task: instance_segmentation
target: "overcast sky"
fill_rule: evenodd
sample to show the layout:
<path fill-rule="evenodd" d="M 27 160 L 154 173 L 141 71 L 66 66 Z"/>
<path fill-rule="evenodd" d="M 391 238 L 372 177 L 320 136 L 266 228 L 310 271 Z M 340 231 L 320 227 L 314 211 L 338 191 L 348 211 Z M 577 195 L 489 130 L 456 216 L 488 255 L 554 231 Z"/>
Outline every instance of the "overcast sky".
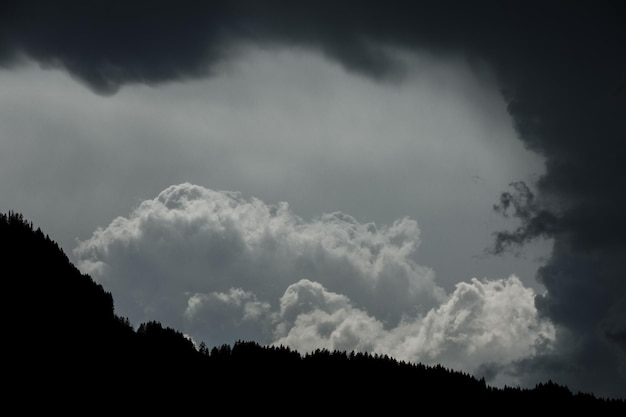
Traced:
<path fill-rule="evenodd" d="M 211 346 L 243 339 L 286 345 L 304 352 L 320 347 L 386 353 L 403 360 L 443 365 L 473 373 L 494 385 L 532 386 L 547 379 L 598 395 L 626 397 L 626 290 L 623 204 L 625 79 L 623 14 L 600 2 L 506 7 L 492 2 L 424 2 L 419 5 L 389 2 L 300 3 L 288 6 L 273 1 L 191 4 L 98 2 L 88 7 L 70 1 L 39 5 L 37 1 L 7 6 L 0 23 L 0 211 L 18 210 L 58 242 L 72 261 L 114 295 L 116 313 L 136 324 L 155 319 Z"/>

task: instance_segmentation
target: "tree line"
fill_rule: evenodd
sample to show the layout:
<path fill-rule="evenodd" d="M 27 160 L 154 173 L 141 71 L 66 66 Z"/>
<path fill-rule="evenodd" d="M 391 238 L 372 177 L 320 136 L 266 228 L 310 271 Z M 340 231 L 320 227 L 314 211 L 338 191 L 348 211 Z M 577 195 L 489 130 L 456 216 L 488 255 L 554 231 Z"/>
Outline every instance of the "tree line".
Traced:
<path fill-rule="evenodd" d="M 527 389 L 516 387 L 495 388 L 469 374 L 442 367 L 399 361 L 385 354 L 319 349 L 303 354 L 284 346 L 263 346 L 254 341 L 237 340 L 232 344 L 208 347 L 203 341 L 197 346 L 181 332 L 155 321 L 143 322 L 135 329 L 127 318 L 115 315 L 113 296 L 88 275 L 80 272 L 56 243 L 17 212 L 0 213 L 0 249 L 2 269 L 2 327 L 5 365 L 4 380 L 9 384 L 4 396 L 7 401 L 19 401 L 22 406 L 47 404 L 48 409 L 123 410 L 140 412 L 213 410 L 218 404 L 236 412 L 312 413 L 333 412 L 397 412 L 411 410 L 417 414 L 433 405 L 443 412 L 480 411 L 488 414 L 510 410 L 540 411 L 547 407 L 567 411 L 587 409 L 596 412 L 624 412 L 626 400 L 600 398 L 588 393 L 573 393 L 565 386 L 549 381 Z"/>

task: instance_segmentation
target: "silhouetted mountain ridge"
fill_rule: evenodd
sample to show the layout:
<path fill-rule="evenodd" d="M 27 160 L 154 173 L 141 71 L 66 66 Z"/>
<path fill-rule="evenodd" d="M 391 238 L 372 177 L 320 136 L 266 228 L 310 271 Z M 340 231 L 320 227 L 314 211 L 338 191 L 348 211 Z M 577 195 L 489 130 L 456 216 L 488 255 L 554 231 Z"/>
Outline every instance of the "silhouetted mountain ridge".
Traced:
<path fill-rule="evenodd" d="M 283 346 L 262 346 L 255 342 L 239 340 L 233 344 L 208 348 L 203 342 L 197 347 L 180 332 L 154 321 L 140 324 L 135 331 L 128 319 L 115 315 L 113 296 L 89 276 L 80 272 L 69 260 L 58 245 L 19 213 L 10 212 L 0 215 L 0 250 L 3 267 L 3 320 L 5 355 L 8 365 L 4 380 L 10 383 L 6 397 L 9 401 L 24 398 L 43 401 L 49 409 L 60 407 L 65 409 L 86 403 L 91 407 L 145 411 L 165 411 L 164 407 L 175 407 L 179 411 L 198 411 L 223 403 L 237 411 L 286 413 L 293 401 L 308 412 L 344 411 L 361 412 L 404 410 L 408 407 L 439 406 L 442 411 L 499 410 L 501 405 L 518 410 L 534 410 L 552 406 L 564 410 L 620 411 L 626 409 L 624 399 L 602 399 L 586 393 L 572 393 L 568 388 L 549 381 L 529 390 L 514 387 L 494 388 L 468 374 L 443 367 L 402 362 L 385 355 L 319 349 L 304 355 Z"/>

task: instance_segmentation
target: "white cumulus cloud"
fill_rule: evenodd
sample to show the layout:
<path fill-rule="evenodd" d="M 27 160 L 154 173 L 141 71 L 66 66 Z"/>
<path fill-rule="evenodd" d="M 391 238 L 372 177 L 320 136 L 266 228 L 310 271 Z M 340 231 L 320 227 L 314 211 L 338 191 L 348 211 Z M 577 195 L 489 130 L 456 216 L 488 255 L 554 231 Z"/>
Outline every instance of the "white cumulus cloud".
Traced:
<path fill-rule="evenodd" d="M 450 367 L 475 369 L 486 362 L 504 363 L 539 353 L 539 350 L 555 339 L 555 330 L 552 324 L 539 318 L 534 303 L 534 291 L 523 286 L 522 282 L 516 276 L 511 276 L 506 279 L 490 280 L 479 280 L 474 278 L 467 282 L 458 283 L 455 290 L 443 304 L 431 310 L 421 320 L 408 322 L 398 327 L 401 340 L 394 348 L 397 356 L 407 358 L 417 358 L 426 363 L 444 362 Z"/>
<path fill-rule="evenodd" d="M 391 226 L 362 223 L 347 214 L 335 212 L 307 221 L 292 213 L 287 203 L 267 204 L 256 198 L 245 199 L 240 193 L 213 190 L 187 182 L 164 189 L 156 198 L 142 202 L 126 217 L 119 217 L 78 245 L 74 251 L 78 267 L 103 285 L 114 296 L 116 313 L 129 318 L 135 325 L 151 319 L 179 329 L 197 342 L 204 341 L 210 346 L 242 340 L 253 340 L 263 344 L 280 344 L 305 352 L 318 348 L 375 352 L 414 362 L 439 363 L 460 369 L 473 370 L 487 362 L 507 362 L 530 356 L 555 338 L 552 325 L 540 319 L 534 306 L 534 292 L 513 275 L 506 279 L 461 281 L 450 295 L 437 284 L 432 270 L 415 262 L 414 257 L 420 243 L 418 223 L 408 218 L 397 219 Z"/>
<path fill-rule="evenodd" d="M 115 297 L 118 314 L 127 316 L 133 321 L 152 319 L 172 321 L 188 308 L 190 294 L 228 293 L 234 288 L 249 292 L 276 309 L 280 298 L 288 287 L 304 278 L 319 283 L 329 290 L 345 295 L 357 306 L 390 326 L 397 324 L 408 311 L 426 312 L 444 299 L 445 293 L 434 281 L 433 271 L 414 262 L 413 256 L 419 244 L 419 228 L 415 221 L 407 218 L 399 219 L 390 226 L 378 226 L 372 223 L 362 224 L 352 217 L 339 212 L 328 214 L 307 222 L 292 213 L 286 203 L 270 205 L 254 198 L 245 199 L 238 193 L 212 190 L 187 183 L 166 188 L 155 199 L 143 201 L 128 217 L 119 217 L 106 227 L 97 229 L 91 238 L 79 243 L 74 252 L 79 267 L 106 286 Z M 205 329 L 206 337 L 210 339 L 211 329 Z"/>

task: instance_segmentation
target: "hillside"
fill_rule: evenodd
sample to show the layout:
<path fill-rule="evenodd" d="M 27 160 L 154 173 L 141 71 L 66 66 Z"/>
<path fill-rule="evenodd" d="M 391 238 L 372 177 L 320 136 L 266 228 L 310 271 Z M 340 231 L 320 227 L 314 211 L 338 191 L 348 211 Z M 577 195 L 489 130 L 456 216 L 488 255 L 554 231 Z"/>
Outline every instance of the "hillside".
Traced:
<path fill-rule="evenodd" d="M 626 411 L 626 401 L 598 398 L 589 394 L 571 392 L 568 388 L 549 381 L 532 389 L 509 388 L 497 389 L 467 374 L 442 367 L 400 362 L 390 357 L 362 353 L 319 350 L 302 355 L 285 347 L 264 347 L 252 341 L 236 341 L 231 345 L 207 348 L 203 343 L 196 348 L 182 333 L 154 321 L 140 324 L 135 330 L 126 318 L 115 315 L 113 298 L 109 292 L 77 269 L 54 241 L 16 212 L 0 215 L 0 250 L 3 267 L 3 312 L 5 381 L 9 382 L 4 397 L 10 404 L 13 400 L 26 410 L 30 407 L 89 410 L 121 409 L 149 412 L 174 408 L 178 411 L 208 411 L 224 406 L 236 412 L 271 412 L 278 413 L 338 411 L 361 412 L 385 411 L 390 412 L 434 406 L 447 411 L 502 411 L 502 407 L 509 409 L 535 411 L 540 408 L 555 407 L 562 411 L 588 409 L 593 412 L 612 413 Z"/>

